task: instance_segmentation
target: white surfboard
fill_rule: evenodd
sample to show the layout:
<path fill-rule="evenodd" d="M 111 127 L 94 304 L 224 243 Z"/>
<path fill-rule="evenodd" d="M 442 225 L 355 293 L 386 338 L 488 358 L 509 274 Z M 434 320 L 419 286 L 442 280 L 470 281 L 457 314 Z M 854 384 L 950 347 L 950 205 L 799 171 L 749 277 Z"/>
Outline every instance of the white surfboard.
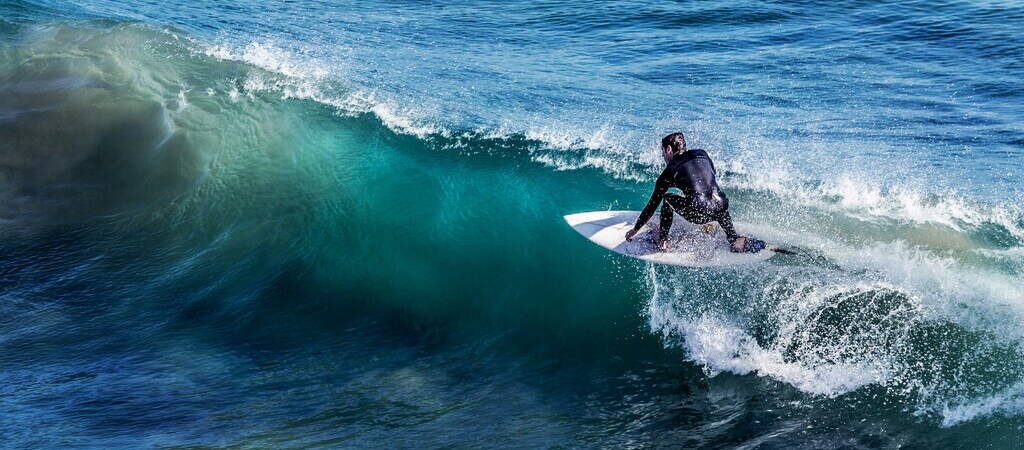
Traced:
<path fill-rule="evenodd" d="M 749 264 L 765 261 L 775 255 L 775 248 L 771 245 L 757 253 L 737 253 L 730 251 L 730 245 L 717 222 L 710 233 L 706 232 L 702 226 L 689 223 L 677 216 L 673 222 L 669 237 L 669 250 L 664 252 L 659 251 L 656 244 L 658 231 L 658 218 L 657 214 L 638 232 L 631 242 L 624 241 L 626 232 L 631 229 L 639 215 L 639 211 L 594 211 L 563 216 L 567 223 L 575 230 L 594 243 L 620 254 L 655 263 L 679 266 L 704 267 Z M 734 223 L 739 233 L 743 235 L 744 223 Z"/>

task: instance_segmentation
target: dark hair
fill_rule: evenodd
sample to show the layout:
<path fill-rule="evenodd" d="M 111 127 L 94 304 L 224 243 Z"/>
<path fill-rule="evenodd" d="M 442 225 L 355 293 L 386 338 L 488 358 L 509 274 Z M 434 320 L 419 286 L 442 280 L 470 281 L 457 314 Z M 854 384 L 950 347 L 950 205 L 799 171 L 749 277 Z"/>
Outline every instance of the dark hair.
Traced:
<path fill-rule="evenodd" d="M 667 146 L 672 148 L 673 153 L 678 154 L 687 151 L 687 146 L 685 138 L 683 134 L 679 132 L 675 132 L 664 137 L 661 142 L 663 148 Z"/>

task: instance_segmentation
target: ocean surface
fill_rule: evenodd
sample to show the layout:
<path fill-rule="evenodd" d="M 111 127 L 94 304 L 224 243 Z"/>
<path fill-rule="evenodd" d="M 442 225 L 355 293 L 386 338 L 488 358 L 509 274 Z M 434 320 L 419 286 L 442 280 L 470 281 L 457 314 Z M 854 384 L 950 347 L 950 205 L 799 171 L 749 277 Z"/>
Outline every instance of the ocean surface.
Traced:
<path fill-rule="evenodd" d="M 637 2 L 224 1 L 5 0 L 0 6 L 0 448 L 427 448 L 1024 449 L 1024 4 L 993 0 L 874 2 Z M 713 155 L 735 220 L 751 224 L 748 233 L 800 250 L 747 267 L 697 269 L 651 265 L 607 252 L 574 233 L 561 216 L 582 211 L 642 208 L 659 171 L 658 140 L 674 130 Z"/>

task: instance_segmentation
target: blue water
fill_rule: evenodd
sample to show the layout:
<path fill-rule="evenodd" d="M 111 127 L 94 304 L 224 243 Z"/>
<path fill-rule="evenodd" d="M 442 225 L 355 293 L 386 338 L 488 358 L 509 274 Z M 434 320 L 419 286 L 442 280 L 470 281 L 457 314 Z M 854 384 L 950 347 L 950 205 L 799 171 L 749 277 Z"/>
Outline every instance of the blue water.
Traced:
<path fill-rule="evenodd" d="M 196 2 L 16 1 L 0 4 L 0 444 L 4 448 L 608 448 L 1021 448 L 1024 429 L 1024 170 L 1024 6 L 998 2 L 807 3 L 423 2 Z M 561 219 L 566 213 L 642 207 L 660 167 L 659 137 L 675 130 L 713 155 L 735 218 L 756 236 L 801 250 L 744 268 L 696 269 L 654 266 L 613 255 L 577 236 Z"/>

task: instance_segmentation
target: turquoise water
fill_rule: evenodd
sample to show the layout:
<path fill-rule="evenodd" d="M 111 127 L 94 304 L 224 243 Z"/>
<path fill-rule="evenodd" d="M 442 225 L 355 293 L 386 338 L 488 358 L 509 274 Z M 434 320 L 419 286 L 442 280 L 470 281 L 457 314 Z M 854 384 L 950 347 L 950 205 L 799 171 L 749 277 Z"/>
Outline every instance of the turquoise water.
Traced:
<path fill-rule="evenodd" d="M 1020 209 L 1024 112 L 1022 7 L 988 2 L 817 5 L 789 3 L 396 3 L 214 4 L 15 1 L 0 6 L 0 340 L 0 441 L 10 448 L 667 447 L 688 448 L 1019 448 L 1024 424 L 1024 212 Z M 600 209 L 639 209 L 660 169 L 655 143 L 677 129 L 714 156 L 737 220 L 752 224 L 754 235 L 802 249 L 758 266 L 709 270 L 653 266 L 616 256 L 580 238 L 562 220 L 563 214 Z"/>

